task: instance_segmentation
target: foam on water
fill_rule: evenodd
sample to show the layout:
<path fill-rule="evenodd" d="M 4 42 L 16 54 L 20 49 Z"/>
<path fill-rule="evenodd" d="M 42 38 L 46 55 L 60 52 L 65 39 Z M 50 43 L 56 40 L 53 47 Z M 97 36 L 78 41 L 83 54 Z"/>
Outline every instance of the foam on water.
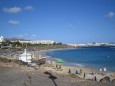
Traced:
<path fill-rule="evenodd" d="M 79 67 L 84 67 L 84 65 L 80 64 L 74 64 Z"/>
<path fill-rule="evenodd" d="M 85 65 L 74 63 L 66 63 L 65 61 L 65 65 L 68 66 L 76 67 L 83 68 L 84 66 Z"/>

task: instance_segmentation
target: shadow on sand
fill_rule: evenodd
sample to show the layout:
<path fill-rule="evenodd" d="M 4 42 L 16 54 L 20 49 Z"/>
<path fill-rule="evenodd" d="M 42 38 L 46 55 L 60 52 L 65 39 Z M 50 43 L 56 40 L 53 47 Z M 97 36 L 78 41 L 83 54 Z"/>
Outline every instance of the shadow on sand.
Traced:
<path fill-rule="evenodd" d="M 55 86 L 57 86 L 56 81 L 55 83 L 55 79 L 57 79 L 57 77 L 52 75 L 52 73 L 51 73 L 47 71 L 43 73 L 49 75 L 50 80 L 51 79 Z"/>

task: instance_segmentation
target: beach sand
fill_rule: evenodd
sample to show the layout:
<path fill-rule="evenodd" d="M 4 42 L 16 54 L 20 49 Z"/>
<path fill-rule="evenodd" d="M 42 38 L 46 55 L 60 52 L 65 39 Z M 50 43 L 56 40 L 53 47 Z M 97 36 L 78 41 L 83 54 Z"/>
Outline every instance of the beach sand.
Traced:
<path fill-rule="evenodd" d="M 40 69 L 36 70 L 34 68 L 30 67 L 22 66 L 18 66 L 17 64 L 5 63 L 0 62 L 0 86 L 113 86 L 112 84 L 108 83 L 101 83 L 93 81 L 87 80 L 80 80 L 76 78 L 73 78 L 68 75 L 62 75 L 62 74 L 51 71 L 46 68 L 42 68 L 42 66 Z"/>
<path fill-rule="evenodd" d="M 32 67 L 20 66 L 19 65 L 12 62 L 8 63 L 6 63 L 0 62 L 0 86 L 9 86 L 9 82 L 10 84 L 10 86 L 31 86 L 31 83 L 29 81 L 31 75 L 32 79 L 32 86 L 39 86 L 37 85 L 44 86 L 93 86 L 91 85 L 98 86 L 112 86 L 112 84 L 110 83 L 102 83 L 98 82 L 98 81 L 106 76 L 109 76 L 111 80 L 114 79 L 115 79 L 115 73 L 109 72 L 111 73 L 102 73 L 105 75 L 101 75 L 99 71 L 95 71 L 91 69 L 87 68 L 82 68 L 82 73 L 79 77 L 81 78 L 76 77 L 75 75 L 71 77 L 71 75 L 75 73 L 76 70 L 80 71 L 80 68 L 76 67 L 72 67 L 63 65 L 61 65 L 61 71 L 60 69 L 58 70 L 56 69 L 56 65 L 55 61 L 52 61 L 52 63 L 47 63 L 38 68 L 38 70 L 36 70 Z M 17 54 L 13 54 L 13 57 L 12 54 L 2 54 L 0 57 L 4 58 L 13 59 L 18 59 L 17 56 L 18 58 Z M 93 73 L 97 76 L 97 81 L 95 82 L 96 81 L 92 81 L 89 77 L 87 77 L 89 73 Z M 46 51 L 44 50 L 42 51 L 36 51 L 35 54 L 36 54 L 36 52 L 40 54 L 41 53 Z M 71 69 L 71 73 L 69 74 L 68 75 L 68 70 Z M 87 76 L 86 76 L 84 80 L 83 76 L 84 78 L 84 74 L 85 72 Z M 47 74 L 45 74 L 45 72 L 50 72 Z M 39 58 L 42 58 L 42 55 L 40 55 L 41 57 Z M 38 59 L 38 57 L 35 58 Z M 26 84 L 28 85 L 23 85 Z M 31 53 L 33 53 L 32 51 Z M 36 56 L 38 55 L 34 55 Z M 29 76 L 29 80 L 28 78 Z M 52 78 L 53 76 L 53 80 Z"/>

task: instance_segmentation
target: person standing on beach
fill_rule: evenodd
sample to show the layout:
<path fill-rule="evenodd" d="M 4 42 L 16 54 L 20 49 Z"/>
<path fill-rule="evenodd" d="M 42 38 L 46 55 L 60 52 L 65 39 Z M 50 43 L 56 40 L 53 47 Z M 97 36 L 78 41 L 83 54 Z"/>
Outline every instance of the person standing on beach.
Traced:
<path fill-rule="evenodd" d="M 58 65 L 56 63 L 56 71 L 58 69 Z"/>
<path fill-rule="evenodd" d="M 102 69 L 106 72 L 106 68 Z"/>
<path fill-rule="evenodd" d="M 102 72 L 102 69 L 100 67 L 100 72 Z"/>
<path fill-rule="evenodd" d="M 86 75 L 84 72 L 84 77 L 85 79 Z"/>
<path fill-rule="evenodd" d="M 82 69 L 80 69 L 80 74 L 82 74 Z"/>

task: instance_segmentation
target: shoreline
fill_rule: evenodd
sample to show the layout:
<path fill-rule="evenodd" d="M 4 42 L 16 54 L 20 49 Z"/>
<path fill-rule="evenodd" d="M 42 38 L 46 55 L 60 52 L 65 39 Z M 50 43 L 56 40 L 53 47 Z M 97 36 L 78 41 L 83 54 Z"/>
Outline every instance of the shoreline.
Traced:
<path fill-rule="evenodd" d="M 62 68 L 62 71 L 58 71 L 54 69 L 56 65 L 56 63 L 55 62 L 51 62 L 54 63 L 53 65 L 49 64 L 50 66 L 47 67 L 44 67 L 44 69 L 43 70 L 51 70 L 52 72 L 55 72 L 63 75 L 63 74 L 66 74 L 67 75 L 68 74 L 68 70 L 71 69 L 71 73 L 74 74 L 77 69 L 79 73 L 80 72 L 80 69 L 82 69 L 82 72 L 85 73 L 88 75 L 88 74 L 93 73 L 93 74 L 98 74 L 96 76 L 99 76 L 97 77 L 98 80 L 102 79 L 104 76 L 100 75 L 99 73 L 103 73 L 104 75 L 109 75 L 111 77 L 115 79 L 115 72 L 105 73 L 103 72 L 96 71 L 90 68 L 86 68 L 84 67 L 84 68 L 80 68 L 76 66 L 76 67 L 73 67 L 73 66 L 62 65 L 61 69 Z M 49 50 L 47 49 L 47 50 L 39 50 L 39 51 L 35 51 L 37 54 L 40 54 L 43 58 L 44 56 L 42 56 L 42 53 L 44 53 L 44 52 L 52 51 L 52 50 L 67 50 L 67 49 L 76 49 L 76 48 L 67 48 L 67 49 L 49 49 Z M 83 74 L 81 76 L 83 78 Z M 37 59 L 38 57 L 36 57 Z M 30 52 L 33 53 L 33 52 Z M 10 55 L 9 55 L 10 56 Z M 58 59 L 58 58 L 57 58 Z M 98 75 L 99 74 L 99 75 Z M 112 75 L 112 76 L 111 76 Z"/>
<path fill-rule="evenodd" d="M 115 77 L 115 72 L 111 71 L 109 71 L 103 72 L 105 71 L 100 72 L 100 71 L 96 69 L 94 71 L 94 68 L 86 67 L 82 67 L 70 65 L 65 65 L 64 63 L 64 67 L 76 69 L 80 69 L 78 70 L 82 69 L 85 70 L 89 73 L 94 72 L 95 73 L 99 73 L 110 74 L 114 74 Z M 54 51 L 57 50 L 55 51 L 60 50 L 64 50 L 73 49 L 77 49 L 75 48 L 69 48 L 65 49 L 54 49 L 44 50 L 40 50 L 40 54 L 42 57 L 42 54 L 44 58 L 44 55 L 41 53 L 52 51 Z M 48 56 L 46 55 L 45 55 L 46 58 Z M 61 58 L 57 58 L 55 59 L 59 59 Z M 69 64 L 71 63 L 67 63 L 65 64 Z M 72 63 L 75 64 L 77 63 Z M 52 57 L 51 56 L 51 58 L 52 58 Z M 62 58 L 62 60 L 63 60 L 63 59 Z M 74 71 L 75 71 L 75 70 L 74 69 Z"/>
<path fill-rule="evenodd" d="M 29 53 L 33 54 L 33 53 L 38 55 L 34 55 L 37 57 L 35 58 L 39 58 L 39 54 L 40 55 L 42 59 L 42 57 L 47 57 L 46 53 L 44 56 L 45 51 L 46 52 L 54 51 L 61 50 L 66 50 L 77 49 L 79 48 L 60 48 L 56 49 L 50 49 L 42 50 L 30 51 Z M 78 63 L 74 63 L 66 62 L 68 63 L 64 62 L 66 63 L 65 66 L 73 67 L 82 68 L 87 68 L 94 71 L 98 72 L 100 71 L 96 69 L 96 71 L 94 68 L 88 67 L 82 67 L 78 66 L 83 64 Z M 5 57 L 9 59 L 11 58 L 14 59 L 16 58 L 17 59 L 18 58 L 18 54 L 15 52 L 14 51 L 12 56 L 12 54 L 3 55 L 2 53 L 1 57 Z M 112 71 L 107 71 L 110 72 L 114 72 Z M 61 58 L 57 58 L 55 59 L 59 59 Z M 49 57 L 49 56 L 48 55 L 48 57 Z M 51 56 L 51 58 L 52 58 L 52 57 Z M 63 60 L 63 59 L 62 58 L 62 60 Z M 71 66 L 71 64 L 72 64 L 72 65 Z M 9 57 L 10 57 L 10 58 L 9 58 Z"/>

